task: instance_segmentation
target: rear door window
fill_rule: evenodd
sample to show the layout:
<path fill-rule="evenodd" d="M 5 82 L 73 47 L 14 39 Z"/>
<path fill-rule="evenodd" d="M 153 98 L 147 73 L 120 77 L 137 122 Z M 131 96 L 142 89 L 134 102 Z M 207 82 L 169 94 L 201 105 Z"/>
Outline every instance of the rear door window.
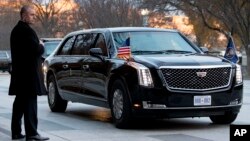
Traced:
<path fill-rule="evenodd" d="M 76 36 L 70 36 L 72 37 L 68 37 L 68 38 L 63 44 L 58 54 L 59 55 L 69 55 L 72 48 L 72 46 L 74 43 Z"/>

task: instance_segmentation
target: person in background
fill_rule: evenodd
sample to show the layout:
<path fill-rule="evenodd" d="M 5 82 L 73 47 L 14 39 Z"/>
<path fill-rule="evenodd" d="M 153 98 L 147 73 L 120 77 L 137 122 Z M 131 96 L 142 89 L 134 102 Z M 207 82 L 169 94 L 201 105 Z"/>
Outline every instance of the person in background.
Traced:
<path fill-rule="evenodd" d="M 40 136 L 37 130 L 38 121 L 37 114 L 37 95 L 46 95 L 47 93 L 43 82 L 42 65 L 41 55 L 42 55 L 44 51 L 43 44 L 39 40 L 36 33 L 30 26 L 30 25 L 35 23 L 35 19 L 36 13 L 35 9 L 30 5 L 26 5 L 21 8 L 20 13 L 21 18 L 11 32 L 10 42 L 11 48 L 12 66 L 12 70 L 10 83 L 9 90 L 9 95 L 16 95 L 15 99 L 13 103 L 12 116 L 11 126 L 12 138 L 13 140 L 25 138 L 25 135 L 22 134 L 22 127 L 21 129 L 22 121 L 22 117 L 24 117 L 24 123 L 25 131 L 26 135 L 26 140 L 49 140 L 49 138 Z"/>

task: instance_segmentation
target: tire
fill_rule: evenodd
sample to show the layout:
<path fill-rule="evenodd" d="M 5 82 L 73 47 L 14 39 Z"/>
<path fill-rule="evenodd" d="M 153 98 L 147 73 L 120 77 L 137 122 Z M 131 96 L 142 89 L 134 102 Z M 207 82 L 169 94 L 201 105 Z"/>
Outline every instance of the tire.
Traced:
<path fill-rule="evenodd" d="M 131 106 L 127 90 L 124 84 L 121 80 L 118 80 L 114 81 L 111 91 L 111 96 L 110 103 L 112 118 L 114 123 L 116 127 L 121 129 L 130 127 L 129 126 L 129 122 L 130 123 L 132 119 L 131 112 Z"/>
<path fill-rule="evenodd" d="M 55 80 L 56 79 L 52 76 L 49 77 L 48 86 L 48 103 L 50 108 L 52 112 L 65 112 L 67 107 L 68 101 L 62 99 L 60 95 L 59 94 L 58 90 Z"/>
<path fill-rule="evenodd" d="M 233 122 L 234 122 L 237 117 L 238 114 L 236 114 L 229 112 L 231 113 L 227 113 L 223 115 L 210 116 L 210 119 L 213 123 L 218 124 L 229 124 Z"/>

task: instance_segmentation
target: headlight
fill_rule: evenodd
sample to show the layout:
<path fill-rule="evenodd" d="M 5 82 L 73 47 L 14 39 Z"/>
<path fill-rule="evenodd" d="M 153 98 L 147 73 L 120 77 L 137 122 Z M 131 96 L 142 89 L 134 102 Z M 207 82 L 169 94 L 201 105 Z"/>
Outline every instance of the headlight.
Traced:
<path fill-rule="evenodd" d="M 236 65 L 236 85 L 241 84 L 243 82 L 242 75 L 241 66 L 237 64 Z"/>
<path fill-rule="evenodd" d="M 128 66 L 129 65 L 137 70 L 138 77 L 139 81 L 139 85 L 148 87 L 152 87 L 154 86 L 153 83 L 152 77 L 149 69 L 143 65 L 138 63 L 132 62 L 128 62 Z"/>

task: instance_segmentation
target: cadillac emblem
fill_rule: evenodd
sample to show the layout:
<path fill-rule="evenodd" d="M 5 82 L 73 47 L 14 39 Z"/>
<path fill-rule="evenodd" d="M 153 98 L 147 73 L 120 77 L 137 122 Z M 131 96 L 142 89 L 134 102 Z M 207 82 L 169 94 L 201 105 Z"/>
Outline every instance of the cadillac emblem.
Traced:
<path fill-rule="evenodd" d="M 207 74 L 207 72 L 196 72 L 197 76 L 202 78 L 206 76 Z"/>

